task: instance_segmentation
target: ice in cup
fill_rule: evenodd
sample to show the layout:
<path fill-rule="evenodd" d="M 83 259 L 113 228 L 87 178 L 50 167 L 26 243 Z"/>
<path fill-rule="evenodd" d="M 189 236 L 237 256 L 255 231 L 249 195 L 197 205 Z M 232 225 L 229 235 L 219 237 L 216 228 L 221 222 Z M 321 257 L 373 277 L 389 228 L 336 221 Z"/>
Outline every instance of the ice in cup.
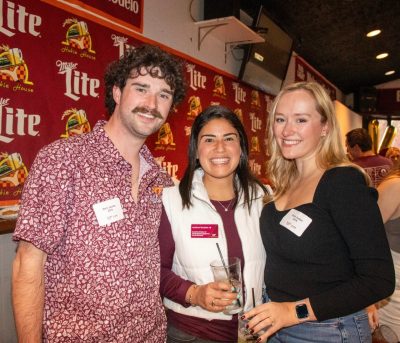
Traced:
<path fill-rule="evenodd" d="M 246 328 L 247 323 L 248 325 L 249 320 L 247 319 L 241 319 L 241 316 L 245 313 L 241 312 L 238 316 L 238 343 L 243 343 L 256 342 L 259 336 L 256 334 L 251 334 L 249 329 Z"/>
<path fill-rule="evenodd" d="M 210 265 L 214 276 L 214 281 L 224 281 L 230 284 L 234 288 L 234 292 L 238 293 L 238 299 L 231 305 L 227 306 L 223 313 L 231 315 L 241 312 L 243 307 L 242 285 L 242 281 L 241 266 L 240 259 L 236 257 L 230 257 L 227 261 L 218 260 L 212 261 Z"/>

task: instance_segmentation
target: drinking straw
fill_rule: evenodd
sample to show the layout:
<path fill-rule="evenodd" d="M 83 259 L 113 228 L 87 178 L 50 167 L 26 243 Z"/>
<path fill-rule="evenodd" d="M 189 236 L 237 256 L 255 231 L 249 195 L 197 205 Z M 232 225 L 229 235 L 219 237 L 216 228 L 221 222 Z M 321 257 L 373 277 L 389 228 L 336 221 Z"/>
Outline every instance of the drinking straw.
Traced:
<path fill-rule="evenodd" d="M 218 243 L 216 243 L 217 248 L 220 256 L 221 261 L 226 273 L 228 280 L 229 278 L 229 272 L 224 260 L 223 257 L 221 250 Z"/>
<path fill-rule="evenodd" d="M 223 266 L 225 270 L 228 280 L 230 279 L 229 276 L 229 271 L 226 265 L 220 248 L 218 242 L 216 242 L 216 244 L 221 260 Z M 239 299 L 237 299 L 237 301 L 239 305 L 240 307 L 241 305 L 241 303 Z"/>
<path fill-rule="evenodd" d="M 252 288 L 252 296 L 253 308 L 256 306 L 255 301 L 254 288 Z"/>

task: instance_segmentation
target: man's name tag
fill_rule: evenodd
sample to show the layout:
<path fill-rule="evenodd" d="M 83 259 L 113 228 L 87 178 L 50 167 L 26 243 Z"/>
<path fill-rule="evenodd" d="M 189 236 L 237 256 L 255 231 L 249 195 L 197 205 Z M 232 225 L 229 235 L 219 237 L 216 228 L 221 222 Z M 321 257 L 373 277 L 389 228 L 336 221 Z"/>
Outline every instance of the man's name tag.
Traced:
<path fill-rule="evenodd" d="M 100 226 L 105 226 L 112 223 L 124 218 L 122 207 L 119 198 L 115 198 L 92 205 L 97 219 Z"/>
<path fill-rule="evenodd" d="M 218 225 L 216 224 L 192 224 L 191 227 L 191 238 L 218 238 Z"/>
<path fill-rule="evenodd" d="M 301 236 L 308 227 L 312 221 L 312 219 L 303 213 L 295 209 L 291 209 L 282 219 L 279 224 L 286 228 L 299 237 Z"/>

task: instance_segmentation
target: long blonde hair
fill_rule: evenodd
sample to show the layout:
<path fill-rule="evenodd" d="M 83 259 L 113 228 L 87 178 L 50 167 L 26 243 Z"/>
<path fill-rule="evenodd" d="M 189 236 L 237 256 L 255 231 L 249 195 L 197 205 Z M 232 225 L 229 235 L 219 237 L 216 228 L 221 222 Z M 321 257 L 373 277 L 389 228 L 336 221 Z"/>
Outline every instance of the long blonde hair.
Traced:
<path fill-rule="evenodd" d="M 276 111 L 277 106 L 284 94 L 298 90 L 302 90 L 306 91 L 314 98 L 317 112 L 321 115 L 321 123 L 327 124 L 327 129 L 326 136 L 321 137 L 317 148 L 316 157 L 317 166 L 325 170 L 338 166 L 353 166 L 360 170 L 366 175 L 362 168 L 356 166 L 349 161 L 342 143 L 340 129 L 336 118 L 335 111 L 332 101 L 322 86 L 314 82 L 297 82 L 289 85 L 282 89 L 276 97 L 272 106 L 267 123 L 267 150 L 270 157 L 267 166 L 267 176 L 273 185 L 274 191 L 273 196 L 266 197 L 265 201 L 275 200 L 284 194 L 298 174 L 298 172 L 295 160 L 289 160 L 284 158 L 278 145 L 273 133 L 273 129 Z"/>

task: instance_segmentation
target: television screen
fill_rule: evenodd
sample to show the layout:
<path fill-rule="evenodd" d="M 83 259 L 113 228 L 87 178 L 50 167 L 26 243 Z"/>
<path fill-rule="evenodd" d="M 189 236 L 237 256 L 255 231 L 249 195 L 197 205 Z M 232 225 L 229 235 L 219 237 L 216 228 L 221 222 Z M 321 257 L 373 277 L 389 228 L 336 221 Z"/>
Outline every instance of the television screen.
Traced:
<path fill-rule="evenodd" d="M 264 43 L 258 43 L 249 45 L 245 54 L 239 75 L 240 79 L 254 87 L 273 95 L 276 95 L 280 90 L 284 81 L 291 55 L 293 42 L 292 38 L 269 18 L 264 8 L 261 6 L 258 17 L 255 20 L 253 29 L 266 39 Z"/>

